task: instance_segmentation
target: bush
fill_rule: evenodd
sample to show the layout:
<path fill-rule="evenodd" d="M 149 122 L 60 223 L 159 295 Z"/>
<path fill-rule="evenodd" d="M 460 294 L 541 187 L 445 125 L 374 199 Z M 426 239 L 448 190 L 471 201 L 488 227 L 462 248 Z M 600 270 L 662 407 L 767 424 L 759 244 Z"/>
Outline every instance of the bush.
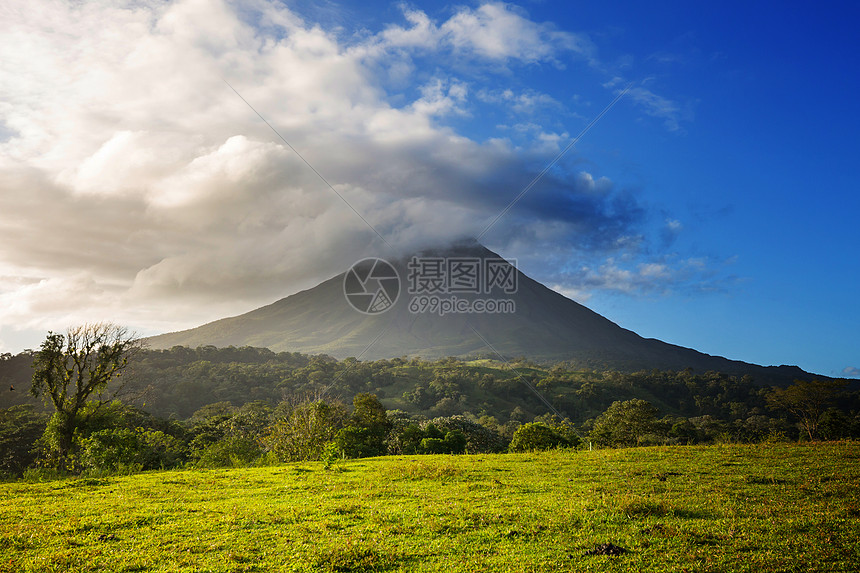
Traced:
<path fill-rule="evenodd" d="M 195 466 L 208 468 L 221 467 L 242 467 L 250 465 L 262 456 L 263 451 L 259 443 L 255 438 L 239 436 L 229 436 L 211 444 L 196 454 Z"/>
<path fill-rule="evenodd" d="M 272 425 L 263 440 L 264 446 L 276 455 L 280 461 L 295 461 L 318 460 L 326 443 L 333 441 L 339 430 L 345 426 L 349 417 L 346 408 L 339 402 L 326 402 L 321 401 L 305 402 L 287 408 L 287 414 Z"/>
<path fill-rule="evenodd" d="M 443 438 L 435 437 L 431 437 L 423 438 L 420 443 L 419 453 L 424 454 L 461 454 L 465 452 L 466 442 L 466 438 L 464 434 L 457 430 L 446 432 Z"/>
<path fill-rule="evenodd" d="M 35 456 L 33 449 L 37 441 L 43 433 L 47 423 L 48 415 L 36 411 L 32 405 L 18 405 L 0 411 L 0 474 L 16 476 L 21 476 L 26 468 L 34 462 Z"/>
<path fill-rule="evenodd" d="M 139 460 L 142 448 L 140 439 L 137 433 L 126 428 L 118 428 L 97 431 L 81 441 L 80 452 L 80 462 L 83 469 L 92 471 L 114 473 L 126 470 L 140 468 Z"/>
<path fill-rule="evenodd" d="M 138 428 L 140 442 L 142 449 L 140 459 L 143 469 L 168 469 L 180 466 L 186 458 L 186 446 L 181 440 L 171 435 L 158 430 Z"/>
<path fill-rule="evenodd" d="M 353 426 L 351 425 L 338 431 L 333 442 L 341 453 L 348 458 L 358 458 L 376 456 L 385 454 L 386 448 L 382 440 L 369 429 Z"/>
<path fill-rule="evenodd" d="M 466 439 L 465 452 L 470 454 L 485 453 L 495 453 L 504 451 L 508 442 L 498 433 L 461 415 L 435 418 L 429 423 L 444 431 L 459 431 Z"/>
<path fill-rule="evenodd" d="M 575 444 L 555 428 L 545 424 L 539 423 L 528 423 L 521 426 L 516 431 L 509 447 L 509 451 L 514 452 L 520 452 L 546 450 L 562 447 L 569 447 Z"/>
<path fill-rule="evenodd" d="M 389 437 L 389 444 L 396 444 L 400 453 L 407 455 L 422 454 L 460 454 L 465 453 L 467 444 L 467 437 L 462 431 L 455 429 L 441 428 L 432 423 L 425 423 L 423 428 L 416 424 L 410 424 L 402 429 L 397 436 Z"/>
<path fill-rule="evenodd" d="M 127 471 L 131 465 L 147 469 L 170 467 L 184 459 L 184 446 L 172 434 L 180 434 L 183 430 L 175 424 L 154 417 L 133 407 L 115 401 L 109 404 L 90 403 L 78 411 L 71 447 L 62 457 L 57 454 L 62 450 L 59 443 L 62 432 L 58 431 L 66 421 L 62 413 L 54 413 L 37 443 L 39 458 L 37 462 L 40 466 L 74 473 L 84 470 L 103 472 Z"/>
<path fill-rule="evenodd" d="M 591 437 L 597 444 L 611 446 L 628 446 L 639 445 L 645 436 L 651 435 L 650 440 L 658 429 L 657 418 L 657 410 L 648 401 L 638 399 L 613 402 L 608 409 L 595 420 Z M 695 420 L 690 420 L 695 424 Z"/>
<path fill-rule="evenodd" d="M 80 450 L 79 461 L 82 469 L 101 473 L 112 473 L 153 469 L 161 469 L 177 467 L 184 460 L 185 450 L 184 444 L 178 439 L 161 431 L 142 428 L 131 429 L 125 428 L 113 428 L 96 431 L 80 441 Z"/>
<path fill-rule="evenodd" d="M 389 452 L 393 454 L 398 454 L 411 455 L 420 453 L 421 446 L 421 442 L 426 436 L 425 432 L 416 424 L 410 424 L 404 428 L 395 436 L 389 436 Z"/>

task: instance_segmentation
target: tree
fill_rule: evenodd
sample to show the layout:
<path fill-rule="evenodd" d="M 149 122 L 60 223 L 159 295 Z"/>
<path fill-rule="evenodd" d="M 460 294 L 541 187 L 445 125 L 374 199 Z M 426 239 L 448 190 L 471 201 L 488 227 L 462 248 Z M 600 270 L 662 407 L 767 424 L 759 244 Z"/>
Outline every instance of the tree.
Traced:
<path fill-rule="evenodd" d="M 649 402 L 639 399 L 613 402 L 608 409 L 595 420 L 591 435 L 592 439 L 598 444 L 612 446 L 625 446 L 638 445 L 645 436 L 655 431 L 657 410 Z"/>
<path fill-rule="evenodd" d="M 345 456 L 355 458 L 383 455 L 387 452 L 386 438 L 392 427 L 384 407 L 374 394 L 360 393 L 355 396 L 353 400 L 354 409 L 350 421 L 350 425 L 340 430 L 335 438 L 336 445 Z"/>
<path fill-rule="evenodd" d="M 813 381 L 797 380 L 792 385 L 785 388 L 774 387 L 766 397 L 769 407 L 786 411 L 798 418 L 810 441 L 818 437 L 819 424 L 823 413 L 834 403 L 847 384 L 845 380 Z"/>
<path fill-rule="evenodd" d="M 337 401 L 328 402 L 319 399 L 312 401 L 305 401 L 294 405 L 288 404 L 282 409 L 287 412 L 272 424 L 263 439 L 264 446 L 282 461 L 295 461 L 318 460 L 326 444 L 334 439 L 338 431 L 347 425 L 350 416 L 345 406 Z"/>
<path fill-rule="evenodd" d="M 125 328 L 111 323 L 94 323 L 70 328 L 65 335 L 49 332 L 36 355 L 33 364 L 34 370 L 30 392 L 37 397 L 41 396 L 57 410 L 48 430 L 54 434 L 50 439 L 58 464 L 66 468 L 74 451 L 75 430 L 89 420 L 103 404 L 110 403 L 119 391 L 107 392 L 109 383 L 122 375 L 128 364 L 130 357 L 141 348 L 141 341 Z M 91 402 L 95 402 L 94 406 L 86 407 Z"/>
<path fill-rule="evenodd" d="M 467 439 L 466 452 L 471 454 L 480 453 L 493 453 L 505 451 L 508 442 L 497 432 L 468 419 L 462 415 L 454 415 L 454 416 L 434 418 L 431 423 L 441 430 L 446 432 L 457 431 L 463 434 Z"/>
<path fill-rule="evenodd" d="M 425 431 L 428 437 L 421 439 L 420 445 L 418 453 L 427 454 L 460 454 L 465 453 L 467 441 L 466 436 L 458 430 L 447 431 L 443 436 L 441 431 L 432 424 L 430 424 Z"/>
<path fill-rule="evenodd" d="M 540 422 L 527 423 L 519 427 L 514 434 L 508 450 L 514 452 L 521 452 L 546 450 L 575 445 L 556 428 Z"/>

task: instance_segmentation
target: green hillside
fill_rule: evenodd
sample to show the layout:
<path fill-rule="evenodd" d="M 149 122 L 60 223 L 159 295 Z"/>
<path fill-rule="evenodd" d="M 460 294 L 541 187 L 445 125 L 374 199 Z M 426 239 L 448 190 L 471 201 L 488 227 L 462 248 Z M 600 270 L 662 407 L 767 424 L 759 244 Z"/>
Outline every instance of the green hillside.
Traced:
<path fill-rule="evenodd" d="M 314 462 L 245 469 L 152 472 L 130 476 L 0 484 L 0 572 L 90 571 L 187 572 L 295 571 L 536 572 L 573 571 L 856 571 L 860 565 L 860 463 L 860 445 L 854 442 L 824 444 L 637 448 L 633 449 L 474 456 L 405 456 L 342 461 L 329 470 Z M 589 555 L 598 549 L 621 555 Z"/>

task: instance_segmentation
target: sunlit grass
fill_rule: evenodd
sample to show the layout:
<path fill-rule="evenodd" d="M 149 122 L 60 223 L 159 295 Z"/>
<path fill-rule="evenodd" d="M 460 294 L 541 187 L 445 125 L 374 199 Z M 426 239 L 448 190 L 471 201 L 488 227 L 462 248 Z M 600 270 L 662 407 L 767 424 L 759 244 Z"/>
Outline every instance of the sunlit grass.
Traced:
<path fill-rule="evenodd" d="M 408 456 L 346 461 L 327 471 L 317 462 L 261 468 L 156 472 L 130 476 L 0 484 L 0 571 L 668 571 L 852 571 L 860 568 L 860 493 L 860 443 L 686 447 L 474 456 Z M 584 555 L 587 550 L 610 542 L 628 551 L 620 556 Z"/>

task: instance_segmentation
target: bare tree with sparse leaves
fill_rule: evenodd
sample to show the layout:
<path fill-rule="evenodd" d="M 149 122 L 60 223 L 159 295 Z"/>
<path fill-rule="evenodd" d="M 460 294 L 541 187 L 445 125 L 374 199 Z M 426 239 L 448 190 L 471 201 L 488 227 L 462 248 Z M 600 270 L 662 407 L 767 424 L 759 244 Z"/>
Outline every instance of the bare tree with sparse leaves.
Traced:
<path fill-rule="evenodd" d="M 35 396 L 41 396 L 56 408 L 53 423 L 49 425 L 55 433 L 54 452 L 60 463 L 64 466 L 73 447 L 75 430 L 86 422 L 98 411 L 99 407 L 114 400 L 123 385 L 108 392 L 108 383 L 122 375 L 130 359 L 142 346 L 141 340 L 124 327 L 109 323 L 93 323 L 70 328 L 65 335 L 49 332 L 35 356 L 31 392 Z"/>

